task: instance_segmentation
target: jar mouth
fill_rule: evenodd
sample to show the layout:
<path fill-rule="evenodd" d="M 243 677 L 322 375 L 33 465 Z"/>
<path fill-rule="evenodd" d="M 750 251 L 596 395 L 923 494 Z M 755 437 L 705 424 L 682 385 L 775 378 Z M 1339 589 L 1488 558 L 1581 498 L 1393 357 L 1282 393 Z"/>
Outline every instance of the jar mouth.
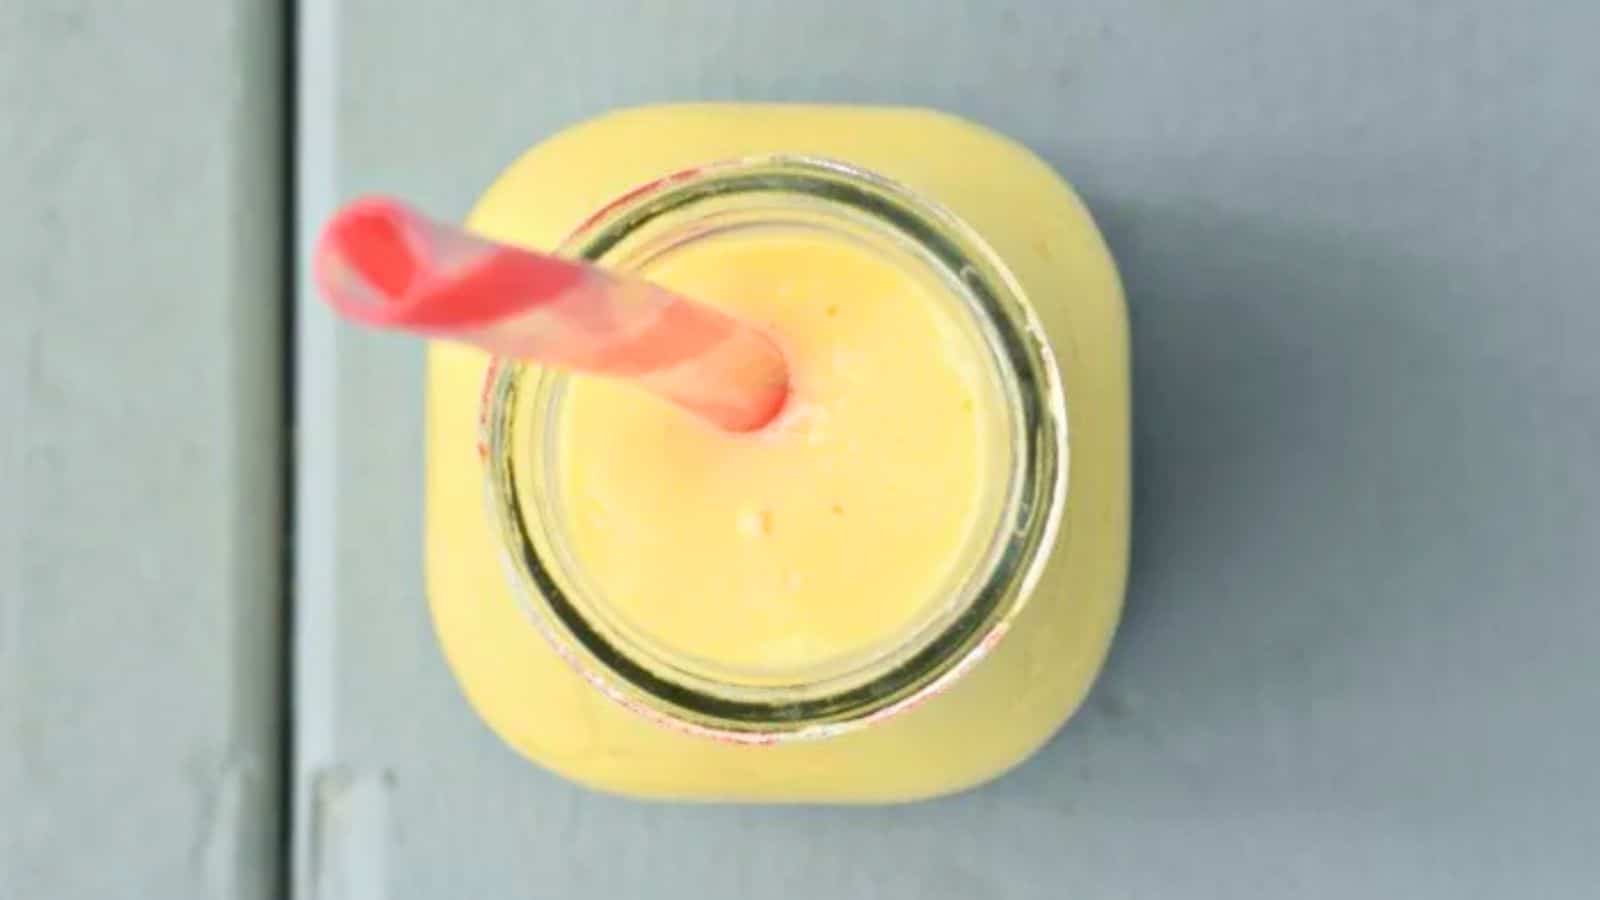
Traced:
<path fill-rule="evenodd" d="M 644 716 L 677 729 L 727 740 L 760 743 L 832 735 L 880 720 L 941 691 L 991 650 L 1029 599 L 1061 521 L 1067 485 L 1066 405 L 1055 361 L 1017 281 L 983 240 L 954 215 L 896 182 L 833 159 L 777 155 L 730 160 L 676 173 L 626 193 L 584 221 L 557 252 L 622 268 L 637 268 L 672 247 L 757 223 L 802 227 L 822 221 L 843 235 L 855 228 L 914 257 L 972 317 L 986 362 L 992 365 L 1005 442 L 1006 479 L 967 570 L 945 602 L 903 639 L 841 667 L 762 683 L 726 678 L 653 651 L 607 617 L 561 533 L 560 480 L 553 475 L 554 437 L 568 376 L 512 360 L 496 360 L 487 374 L 480 421 L 489 514 L 499 533 L 509 581 L 524 611 L 562 657 L 602 692 Z"/>

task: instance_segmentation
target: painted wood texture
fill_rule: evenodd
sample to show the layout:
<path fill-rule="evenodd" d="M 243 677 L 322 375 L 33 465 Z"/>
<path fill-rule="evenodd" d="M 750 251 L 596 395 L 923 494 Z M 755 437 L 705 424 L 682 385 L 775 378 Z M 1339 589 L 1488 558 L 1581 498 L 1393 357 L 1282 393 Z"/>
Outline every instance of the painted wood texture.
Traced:
<path fill-rule="evenodd" d="M 282 9 L 275 4 L 230 0 L 131 4 L 10 0 L 0 3 L 0 473 L 0 899 L 266 898 L 279 896 L 279 799 L 283 578 L 282 318 L 286 311 Z"/>

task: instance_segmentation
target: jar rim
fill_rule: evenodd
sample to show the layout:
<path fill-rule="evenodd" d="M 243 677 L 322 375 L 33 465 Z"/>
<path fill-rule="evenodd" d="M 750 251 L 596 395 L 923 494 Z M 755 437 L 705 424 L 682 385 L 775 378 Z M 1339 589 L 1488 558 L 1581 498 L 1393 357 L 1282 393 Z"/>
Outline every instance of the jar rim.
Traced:
<path fill-rule="evenodd" d="M 1068 482 L 1066 397 L 1050 345 L 1018 281 L 988 244 L 955 214 L 909 187 L 848 163 L 820 157 L 774 154 L 725 160 L 673 173 L 626 192 L 585 219 L 556 252 L 598 262 L 655 222 L 721 199 L 767 195 L 800 197 L 849 210 L 913 243 L 948 274 L 981 323 L 999 369 L 1011 432 L 1013 483 L 972 589 L 947 622 L 876 671 L 806 691 L 729 688 L 654 667 L 619 645 L 584 614 L 547 534 L 547 492 L 518 467 L 523 404 L 553 402 L 541 396 L 561 377 L 513 360 L 495 359 L 486 373 L 479 420 L 487 512 L 499 535 L 506 576 L 524 612 L 555 650 L 594 687 L 638 714 L 674 729 L 738 743 L 767 743 L 832 736 L 902 713 L 951 686 L 996 646 L 1030 598 L 1062 521 Z"/>

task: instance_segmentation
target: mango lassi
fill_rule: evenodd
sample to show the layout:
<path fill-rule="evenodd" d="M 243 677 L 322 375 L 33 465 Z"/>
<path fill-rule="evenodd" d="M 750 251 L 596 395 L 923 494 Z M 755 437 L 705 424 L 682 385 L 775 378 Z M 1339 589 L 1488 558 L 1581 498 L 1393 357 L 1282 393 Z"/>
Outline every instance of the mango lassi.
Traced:
<path fill-rule="evenodd" d="M 448 345 L 430 352 L 427 585 L 441 644 L 469 700 L 498 735 L 530 759 L 590 786 L 641 796 L 728 800 L 890 802 L 947 793 L 991 778 L 1030 755 L 1080 703 L 1102 661 L 1120 606 L 1127 548 L 1128 406 L 1126 323 L 1114 269 L 1093 224 L 1065 184 L 1025 149 L 957 119 L 914 110 L 701 105 L 625 111 L 570 129 L 523 156 L 485 195 L 467 224 L 490 238 L 546 250 L 563 247 L 626 269 L 763 326 L 784 346 L 793 374 L 790 402 L 776 422 L 753 435 L 728 435 L 627 385 L 540 372 Z"/>
<path fill-rule="evenodd" d="M 775 677 L 828 665 L 890 643 L 938 602 L 966 545 L 980 538 L 986 497 L 1006 479 L 998 434 L 983 412 L 998 399 L 976 354 L 938 296 L 865 248 L 817 233 L 758 233 L 714 238 L 676 252 L 640 273 L 670 289 L 720 306 L 778 336 L 791 367 L 791 395 L 780 419 L 756 434 L 728 434 L 623 383 L 579 378 L 566 389 L 559 460 L 576 557 L 619 616 L 652 640 L 734 677 Z"/>

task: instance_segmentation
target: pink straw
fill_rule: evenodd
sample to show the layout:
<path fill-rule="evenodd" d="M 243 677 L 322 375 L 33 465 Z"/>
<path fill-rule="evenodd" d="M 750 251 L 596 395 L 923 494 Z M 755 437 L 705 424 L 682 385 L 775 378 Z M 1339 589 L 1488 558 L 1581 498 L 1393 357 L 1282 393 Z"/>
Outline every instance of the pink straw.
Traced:
<path fill-rule="evenodd" d="M 627 379 L 729 431 L 752 431 L 772 421 L 788 394 L 788 370 L 779 347 L 763 333 L 715 309 L 678 296 L 645 281 L 622 277 L 583 263 L 496 243 L 429 219 L 396 200 L 369 197 L 349 204 L 334 216 L 319 239 L 313 262 L 315 280 L 328 303 L 345 318 L 367 325 L 464 342 L 491 352 L 579 372 Z"/>

